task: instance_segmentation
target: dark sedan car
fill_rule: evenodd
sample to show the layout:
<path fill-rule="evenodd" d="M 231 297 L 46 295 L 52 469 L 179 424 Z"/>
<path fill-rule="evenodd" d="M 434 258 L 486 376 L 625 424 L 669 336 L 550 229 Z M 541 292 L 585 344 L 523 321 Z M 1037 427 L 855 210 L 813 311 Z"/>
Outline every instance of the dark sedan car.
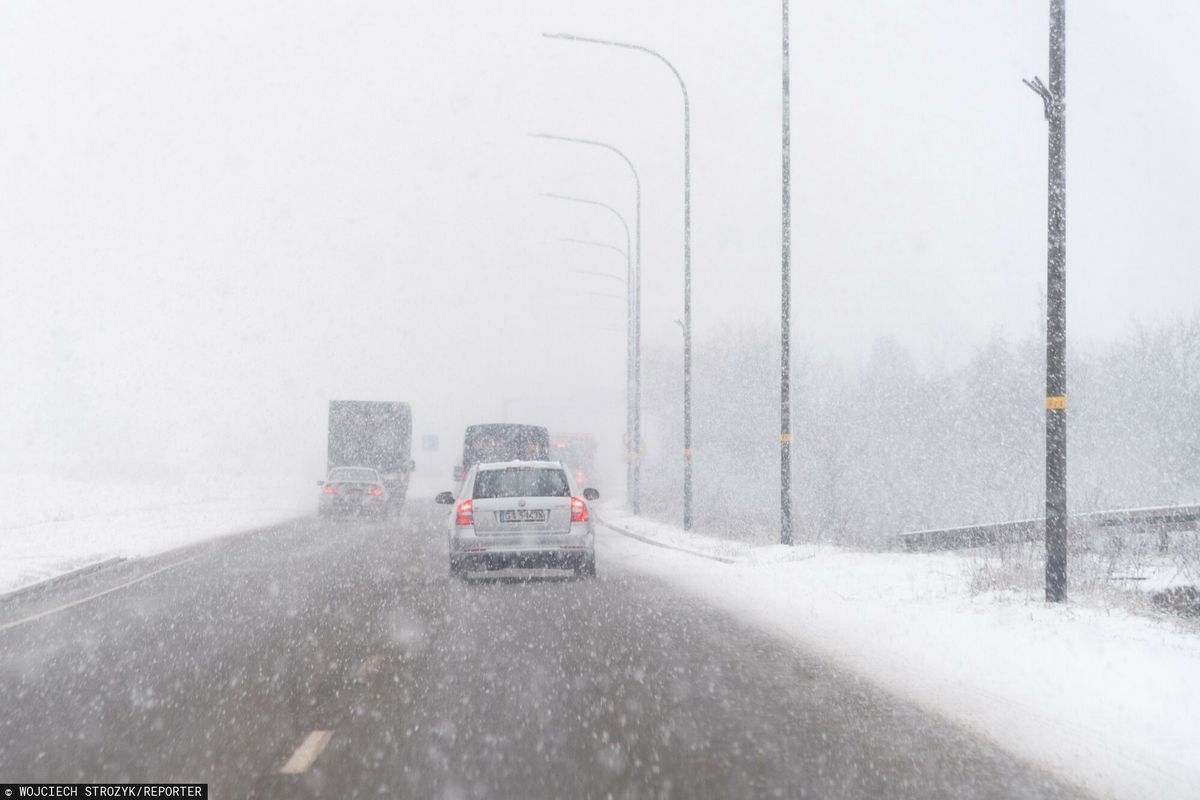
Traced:
<path fill-rule="evenodd" d="M 338 467 L 331 470 L 325 480 L 317 482 L 321 488 L 318 511 L 320 518 L 343 516 L 385 518 L 388 511 L 388 495 L 381 476 L 373 467 Z"/>

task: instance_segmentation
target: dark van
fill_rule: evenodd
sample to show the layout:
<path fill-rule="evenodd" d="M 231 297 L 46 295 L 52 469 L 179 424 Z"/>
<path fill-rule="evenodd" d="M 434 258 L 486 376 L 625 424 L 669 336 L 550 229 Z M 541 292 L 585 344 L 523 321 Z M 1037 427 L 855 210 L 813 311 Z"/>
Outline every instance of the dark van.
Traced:
<path fill-rule="evenodd" d="M 525 460 L 550 460 L 550 436 L 547 428 L 541 426 L 505 423 L 468 426 L 465 433 L 462 461 L 455 469 L 455 480 L 460 482 L 470 468 L 479 463 Z"/>

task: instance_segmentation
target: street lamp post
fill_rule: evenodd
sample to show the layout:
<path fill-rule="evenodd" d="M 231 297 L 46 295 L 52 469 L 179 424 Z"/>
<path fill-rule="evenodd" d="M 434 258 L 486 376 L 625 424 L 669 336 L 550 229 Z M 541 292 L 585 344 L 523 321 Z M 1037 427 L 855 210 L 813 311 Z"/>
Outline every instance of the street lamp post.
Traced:
<path fill-rule="evenodd" d="M 791 480 L 791 461 L 790 334 L 790 307 L 791 299 L 790 266 L 791 245 L 790 124 L 789 6 L 787 0 L 782 0 L 782 209 L 781 262 L 781 395 L 780 418 L 780 486 L 781 519 L 780 542 L 786 545 L 793 544 Z"/>
<path fill-rule="evenodd" d="M 543 197 L 601 208 L 612 214 L 620 223 L 625 235 L 625 244 L 626 278 L 627 323 L 626 328 L 627 344 L 626 385 L 626 439 L 631 442 L 634 414 L 632 397 L 634 356 L 633 352 L 634 340 L 634 286 L 633 263 L 630 255 L 631 249 L 630 229 L 623 215 L 615 207 L 599 201 L 552 193 L 542 193 Z M 632 494 L 634 460 L 627 457 L 627 494 Z"/>
<path fill-rule="evenodd" d="M 626 262 L 630 256 L 619 247 L 602 242 L 569 238 L 564 238 L 559 241 L 609 250 Z M 628 294 L 628 281 L 616 274 L 594 270 L 570 269 L 570 273 L 607 278 L 619 282 L 625 287 Z"/>
<path fill-rule="evenodd" d="M 1065 103 L 1065 0 L 1050 0 L 1050 66 L 1048 87 L 1036 78 L 1025 83 L 1042 97 L 1049 126 L 1048 185 L 1047 323 L 1046 336 L 1045 517 L 1046 561 L 1045 568 L 1045 595 L 1048 602 L 1064 602 L 1067 597 L 1067 535 L 1068 531 L 1066 489 L 1067 452 L 1066 341 L 1066 291 L 1065 278 L 1066 256 Z"/>
<path fill-rule="evenodd" d="M 624 285 L 626 284 L 626 280 L 615 274 L 592 270 L 584 270 L 574 269 L 568 271 L 573 274 L 586 275 L 594 277 L 602 277 L 617 281 Z"/>
<path fill-rule="evenodd" d="M 634 180 L 635 189 L 634 262 L 632 294 L 633 338 L 632 394 L 633 414 L 631 441 L 627 443 L 627 456 L 632 462 L 632 473 L 630 489 L 630 499 L 633 515 L 640 515 L 641 399 L 641 280 L 642 205 L 640 176 L 633 162 L 622 150 L 608 143 L 594 140 L 543 133 L 530 134 L 537 138 L 602 148 L 616 154 L 629 168 Z"/>
<path fill-rule="evenodd" d="M 683 380 L 684 490 L 683 528 L 688 531 L 692 526 L 692 443 L 691 388 L 692 327 L 691 312 L 691 245 L 690 238 L 691 218 L 690 127 L 690 104 L 686 85 L 678 69 L 662 54 L 648 47 L 624 42 L 579 36 L 565 33 L 545 33 L 543 37 L 635 50 L 655 57 L 671 71 L 679 84 L 682 93 L 684 130 L 683 135 L 684 173 L 683 212 L 684 241 L 683 248 L 684 274 L 684 318 L 683 322 L 684 348 Z"/>

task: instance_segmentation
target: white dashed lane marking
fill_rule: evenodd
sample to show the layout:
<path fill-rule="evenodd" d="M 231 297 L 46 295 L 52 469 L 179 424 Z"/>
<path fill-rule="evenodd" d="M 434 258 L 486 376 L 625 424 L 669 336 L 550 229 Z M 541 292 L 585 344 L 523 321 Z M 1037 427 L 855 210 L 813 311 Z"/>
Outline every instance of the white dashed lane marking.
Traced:
<path fill-rule="evenodd" d="M 310 733 L 280 770 L 280 774 L 300 774 L 306 772 L 322 752 L 335 732 L 331 730 L 315 730 Z"/>

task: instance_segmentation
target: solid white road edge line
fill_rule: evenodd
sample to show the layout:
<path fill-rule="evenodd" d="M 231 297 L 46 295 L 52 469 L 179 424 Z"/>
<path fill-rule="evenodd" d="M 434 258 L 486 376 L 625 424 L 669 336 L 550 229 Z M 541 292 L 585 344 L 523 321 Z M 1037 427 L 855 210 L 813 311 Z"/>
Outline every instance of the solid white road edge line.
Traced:
<path fill-rule="evenodd" d="M 597 523 L 623 536 L 654 546 L 666 549 L 673 550 L 701 558 L 728 564 L 737 563 L 737 559 L 709 554 L 683 547 L 659 541 L 650 536 L 635 533 L 616 524 L 601 518 L 597 515 Z"/>
<path fill-rule="evenodd" d="M 194 556 L 158 569 L 120 585 L 105 590 L 89 596 L 24 618 L 0 625 L 0 632 L 55 614 L 67 609 L 86 603 L 103 596 L 129 587 L 163 572 L 173 569 L 194 560 Z"/>
<path fill-rule="evenodd" d="M 327 745 L 333 734 L 334 730 L 314 730 L 304 740 L 280 770 L 280 774 L 300 774 L 306 772 Z"/>

